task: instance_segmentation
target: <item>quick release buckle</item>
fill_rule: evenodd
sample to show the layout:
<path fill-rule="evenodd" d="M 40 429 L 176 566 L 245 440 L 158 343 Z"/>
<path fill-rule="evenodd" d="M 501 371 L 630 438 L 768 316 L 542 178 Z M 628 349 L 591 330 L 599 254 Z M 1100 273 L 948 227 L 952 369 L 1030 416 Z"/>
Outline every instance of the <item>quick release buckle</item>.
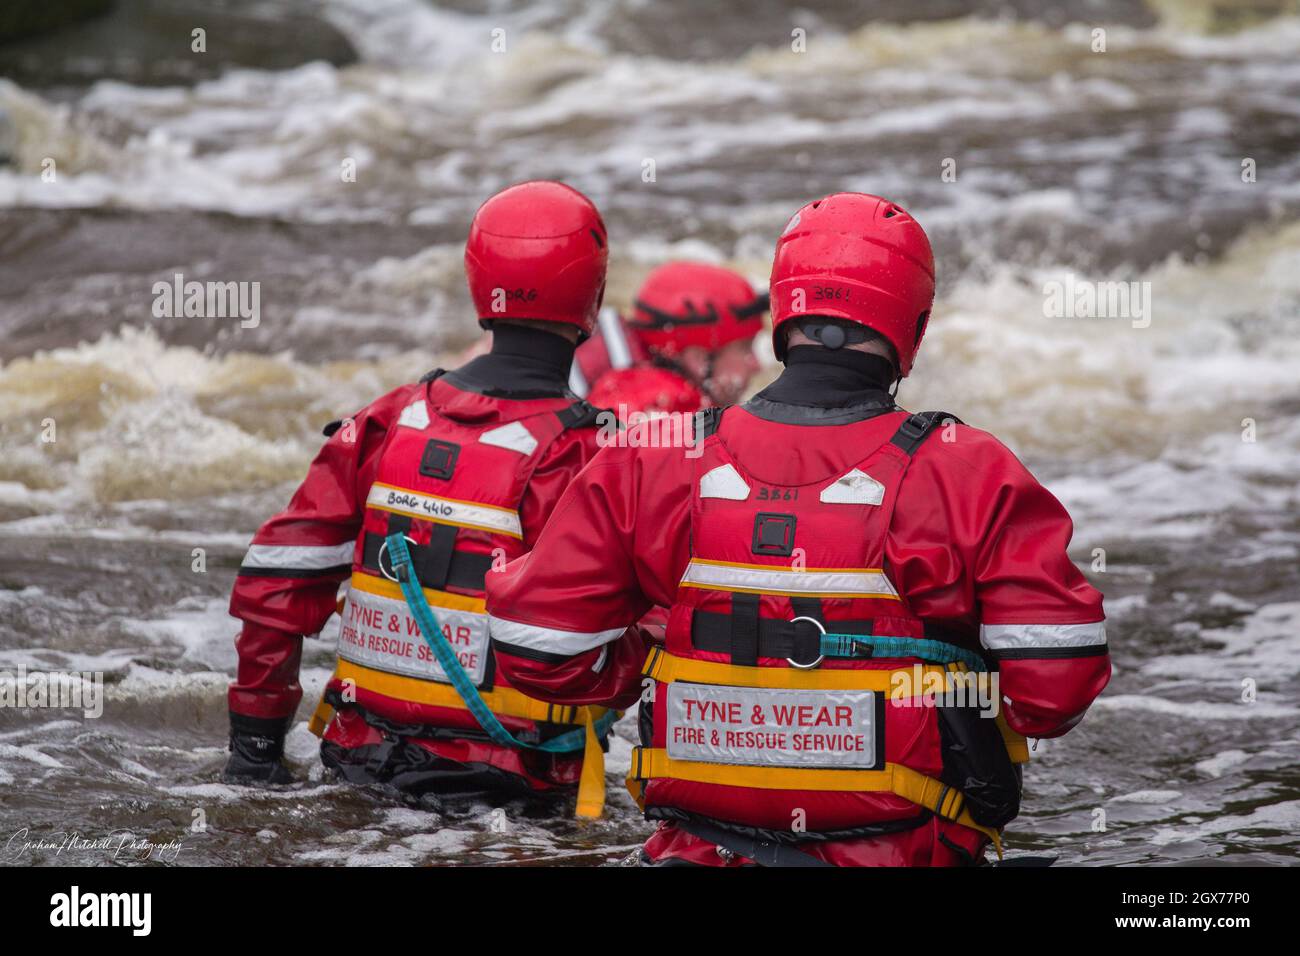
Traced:
<path fill-rule="evenodd" d="M 787 661 L 792 667 L 803 670 L 817 669 L 824 660 L 824 654 L 820 653 L 820 640 L 826 633 L 826 629 L 817 619 L 807 616 L 798 616 L 791 619 L 791 623 L 796 624 L 801 621 L 811 622 L 818 631 L 819 653 L 815 660 L 809 663 L 802 663 L 795 660 L 791 657 L 786 657 Z"/>

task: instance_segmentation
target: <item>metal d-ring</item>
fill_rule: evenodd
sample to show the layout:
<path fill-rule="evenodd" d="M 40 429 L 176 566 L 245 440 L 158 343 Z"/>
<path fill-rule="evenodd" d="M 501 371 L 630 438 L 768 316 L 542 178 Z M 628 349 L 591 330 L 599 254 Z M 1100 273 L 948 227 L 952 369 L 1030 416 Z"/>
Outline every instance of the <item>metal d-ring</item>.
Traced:
<path fill-rule="evenodd" d="M 396 575 L 385 568 L 384 561 L 385 552 L 388 547 L 388 541 L 386 537 L 381 545 L 377 555 L 376 562 L 379 570 L 384 577 L 395 583 L 400 583 Z M 406 534 L 402 537 L 412 546 L 417 546 L 415 540 Z"/>
<path fill-rule="evenodd" d="M 815 661 L 808 663 L 800 663 L 791 658 L 787 657 L 787 662 L 792 666 L 798 669 L 809 670 L 818 668 L 824 659 L 824 654 L 819 654 Z M 817 619 L 807 616 L 799 616 L 791 619 L 792 624 L 802 621 L 808 621 L 814 624 L 822 636 L 827 633 L 825 628 Z"/>

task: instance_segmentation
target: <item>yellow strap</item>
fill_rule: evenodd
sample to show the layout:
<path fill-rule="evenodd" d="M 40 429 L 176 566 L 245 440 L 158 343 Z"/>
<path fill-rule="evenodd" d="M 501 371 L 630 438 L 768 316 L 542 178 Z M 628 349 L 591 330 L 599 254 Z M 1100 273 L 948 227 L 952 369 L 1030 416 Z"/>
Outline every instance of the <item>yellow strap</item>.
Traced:
<path fill-rule="evenodd" d="M 339 659 L 334 676 L 340 680 L 352 680 L 357 687 L 403 701 L 457 709 L 467 709 L 456 690 L 449 684 L 387 673 Z M 591 720 L 602 715 L 606 709 L 556 705 L 530 698 L 514 688 L 502 686 L 479 692 L 485 703 L 496 715 L 560 724 L 584 724 L 588 719 L 588 710 L 594 710 Z"/>
<path fill-rule="evenodd" d="M 333 718 L 335 710 L 322 696 L 315 709 L 308 723 L 308 730 L 318 737 L 322 737 L 326 727 Z"/>
<path fill-rule="evenodd" d="M 939 665 L 920 665 L 922 680 L 918 682 L 910 680 L 915 668 L 910 667 L 886 670 L 816 668 L 811 670 L 781 667 L 753 667 L 677 657 L 656 646 L 651 650 L 643 670 L 645 675 L 664 683 L 679 681 L 717 685 L 762 688 L 825 690 L 868 690 L 889 694 L 892 700 L 901 697 L 895 690 L 895 673 L 905 673 L 909 678 L 898 685 L 910 696 L 923 696 L 932 674 L 941 681 L 947 669 Z"/>
<path fill-rule="evenodd" d="M 1013 763 L 1019 764 L 1028 762 L 1030 757 L 1026 738 L 1009 727 L 1003 714 L 1000 710 L 995 719 L 1001 733 L 1009 755 Z"/>
<path fill-rule="evenodd" d="M 426 587 L 422 589 L 430 605 L 434 607 L 480 614 L 485 614 L 485 598 L 434 589 Z M 351 589 L 405 603 L 405 597 L 398 584 L 377 575 L 367 572 L 354 572 L 350 580 Z"/>
<path fill-rule="evenodd" d="M 585 725 L 586 730 L 583 762 L 577 797 L 576 814 L 579 818 L 590 819 L 597 819 L 601 817 L 606 797 L 605 765 L 604 754 L 595 726 L 594 708 L 582 708 L 586 712 Z"/>
<path fill-rule="evenodd" d="M 759 789 L 831 791 L 891 792 L 931 811 L 943 818 L 979 831 L 991 839 L 1001 860 L 1002 854 L 1000 835 L 997 830 L 976 823 L 964 806 L 964 797 L 959 791 L 903 765 L 888 762 L 883 770 L 838 770 L 740 765 L 726 765 L 673 759 L 662 748 L 635 748 L 629 774 L 629 791 L 641 804 L 643 780 L 664 777 L 694 782 Z"/>

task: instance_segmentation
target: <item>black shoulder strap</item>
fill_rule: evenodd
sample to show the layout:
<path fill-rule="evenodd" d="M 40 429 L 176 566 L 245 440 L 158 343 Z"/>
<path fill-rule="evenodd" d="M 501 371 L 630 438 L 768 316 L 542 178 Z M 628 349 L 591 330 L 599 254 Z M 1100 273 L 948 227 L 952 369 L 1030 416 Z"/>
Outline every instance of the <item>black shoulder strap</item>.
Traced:
<path fill-rule="evenodd" d="M 419 379 L 419 383 L 424 384 L 432 381 L 444 375 L 446 370 L 440 368 L 436 368 L 426 373 Z"/>
<path fill-rule="evenodd" d="M 959 424 L 964 424 L 955 416 L 941 410 L 911 414 L 899 427 L 890 441 L 910 457 L 938 426 L 951 422 Z"/>
<path fill-rule="evenodd" d="M 584 400 L 579 400 L 570 406 L 555 413 L 559 419 L 563 430 L 586 427 L 590 427 L 596 424 L 601 410 Z"/>
<path fill-rule="evenodd" d="M 697 412 L 695 418 L 695 440 L 700 443 L 717 432 L 720 426 L 723 414 L 729 406 L 711 406 Z"/>
<path fill-rule="evenodd" d="M 322 434 L 327 438 L 331 437 L 343 426 L 343 419 L 338 419 L 330 422 L 325 425 L 322 430 Z"/>

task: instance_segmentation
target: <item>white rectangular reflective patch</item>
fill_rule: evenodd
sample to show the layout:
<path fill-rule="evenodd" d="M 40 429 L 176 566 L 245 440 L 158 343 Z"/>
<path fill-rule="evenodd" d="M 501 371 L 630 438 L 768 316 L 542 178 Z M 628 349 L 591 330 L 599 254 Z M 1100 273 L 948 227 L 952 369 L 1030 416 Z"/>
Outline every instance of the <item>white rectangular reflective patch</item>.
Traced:
<path fill-rule="evenodd" d="M 337 652 L 341 658 L 366 667 L 410 677 L 450 683 L 422 635 L 404 600 L 394 599 L 351 588 L 344 608 Z M 434 613 L 444 634 L 476 686 L 481 685 L 485 677 L 489 652 L 487 615 L 469 611 L 435 608 Z"/>
<path fill-rule="evenodd" d="M 517 512 L 502 508 L 428 495 L 375 482 L 368 493 L 367 506 L 410 515 L 427 520 L 438 521 L 522 537 L 522 527 Z"/>
<path fill-rule="evenodd" d="M 804 690 L 731 687 L 675 682 L 667 685 L 666 748 L 670 758 L 714 763 L 807 768 L 868 769 L 876 768 L 877 693 L 865 690 Z"/>

